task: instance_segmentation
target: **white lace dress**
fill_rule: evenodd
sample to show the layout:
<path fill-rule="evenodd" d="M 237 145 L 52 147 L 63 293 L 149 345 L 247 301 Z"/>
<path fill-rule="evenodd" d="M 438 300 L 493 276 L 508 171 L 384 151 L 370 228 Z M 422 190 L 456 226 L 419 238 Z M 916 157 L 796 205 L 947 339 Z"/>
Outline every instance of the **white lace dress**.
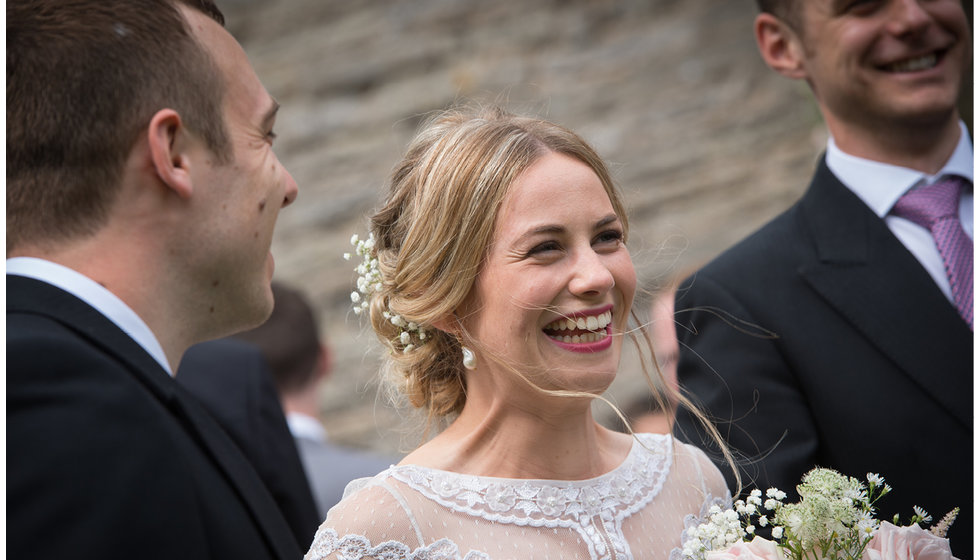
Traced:
<path fill-rule="evenodd" d="M 394 466 L 372 478 L 351 482 L 343 501 L 330 510 L 305 559 L 364 560 L 595 559 L 667 559 L 672 549 L 680 547 L 685 515 L 699 515 L 704 502 L 729 492 L 720 472 L 701 451 L 665 435 L 639 434 L 626 460 L 613 471 L 593 479 L 572 481 L 509 479 L 464 475 L 411 465 Z"/>

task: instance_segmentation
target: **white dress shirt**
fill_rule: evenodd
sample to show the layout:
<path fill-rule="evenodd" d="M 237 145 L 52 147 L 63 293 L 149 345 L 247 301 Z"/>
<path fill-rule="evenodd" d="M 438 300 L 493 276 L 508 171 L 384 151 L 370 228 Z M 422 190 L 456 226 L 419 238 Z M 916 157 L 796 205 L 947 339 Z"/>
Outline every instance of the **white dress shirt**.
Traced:
<path fill-rule="evenodd" d="M 305 439 L 321 443 L 327 441 L 327 435 L 326 431 L 322 425 L 317 419 L 305 414 L 297 412 L 288 412 L 286 416 L 287 423 L 292 436 L 299 439 Z"/>
<path fill-rule="evenodd" d="M 959 213 L 966 234 L 973 240 L 973 153 L 972 142 L 964 124 L 960 122 L 961 133 L 958 145 L 939 173 L 930 175 L 911 169 L 863 159 L 845 153 L 837 146 L 832 137 L 828 141 L 826 161 L 829 168 L 839 180 L 867 204 L 869 208 L 885 221 L 886 225 L 925 268 L 948 299 L 952 301 L 951 289 L 942 258 L 929 230 L 907 219 L 889 214 L 897 200 L 912 188 L 933 182 L 943 175 L 959 175 L 971 181 L 971 189 L 965 189 L 960 198 Z"/>
<path fill-rule="evenodd" d="M 173 376 L 173 371 L 158 340 L 148 326 L 133 310 L 114 294 L 93 280 L 70 268 L 42 259 L 30 257 L 16 257 L 6 260 L 6 274 L 33 278 L 57 287 L 79 298 L 97 310 L 126 333 L 159 363 L 167 373 Z"/>

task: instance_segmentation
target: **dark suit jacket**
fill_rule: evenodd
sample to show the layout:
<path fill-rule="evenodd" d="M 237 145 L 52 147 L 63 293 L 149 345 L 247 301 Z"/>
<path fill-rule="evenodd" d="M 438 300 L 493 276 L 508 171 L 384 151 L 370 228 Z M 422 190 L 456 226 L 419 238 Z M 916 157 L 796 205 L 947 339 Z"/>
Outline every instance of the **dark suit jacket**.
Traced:
<path fill-rule="evenodd" d="M 701 269 L 680 288 L 676 304 L 681 353 L 678 381 L 708 410 L 722 434 L 740 455 L 755 462 L 743 465 L 743 485 L 765 489 L 773 485 L 792 494 L 803 473 L 815 466 L 829 467 L 863 480 L 868 472 L 880 473 L 895 490 L 880 502 L 879 517 L 889 520 L 897 512 L 907 521 L 915 504 L 925 508 L 936 520 L 957 505 L 962 512 L 949 534 L 954 555 L 962 559 L 972 558 L 973 488 L 972 332 L 921 265 L 892 234 L 883 221 L 833 175 L 821 159 L 809 190 L 796 205 Z M 704 436 L 689 414 L 680 413 L 677 428 L 679 437 L 700 443 Z M 724 473 L 731 469 L 719 462 Z"/>
<path fill-rule="evenodd" d="M 294 440 L 289 430 L 270 371 L 259 348 L 242 340 L 220 339 L 195 345 L 186 352 L 177 371 L 176 380 L 199 399 L 245 454 L 279 506 L 295 536 L 299 547 L 304 551 L 309 548 L 321 519 Z"/>
<path fill-rule="evenodd" d="M 206 559 L 211 558 L 296 560 L 302 555 L 277 507 L 247 460 L 207 413 L 142 348 L 96 310 L 70 294 L 45 283 L 17 276 L 7 276 L 7 552 L 10 558 L 114 558 Z"/>

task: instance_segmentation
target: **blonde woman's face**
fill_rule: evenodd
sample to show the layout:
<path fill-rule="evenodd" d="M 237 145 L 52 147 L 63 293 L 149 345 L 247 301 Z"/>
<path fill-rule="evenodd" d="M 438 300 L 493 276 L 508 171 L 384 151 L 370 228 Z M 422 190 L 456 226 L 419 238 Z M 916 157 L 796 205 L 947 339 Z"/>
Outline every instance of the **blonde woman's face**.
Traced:
<path fill-rule="evenodd" d="M 624 331 L 635 291 L 636 275 L 630 256 L 623 242 L 624 229 L 597 175 L 584 162 L 552 152 L 537 161 L 512 184 L 497 217 L 493 244 L 472 292 L 464 307 L 464 325 L 485 349 L 498 355 L 542 388 L 602 392 L 612 382 L 618 368 Z M 501 380 L 515 377 L 478 352 L 478 369 L 471 377 L 471 385 L 487 378 Z M 491 391 L 503 391 L 498 382 Z"/>

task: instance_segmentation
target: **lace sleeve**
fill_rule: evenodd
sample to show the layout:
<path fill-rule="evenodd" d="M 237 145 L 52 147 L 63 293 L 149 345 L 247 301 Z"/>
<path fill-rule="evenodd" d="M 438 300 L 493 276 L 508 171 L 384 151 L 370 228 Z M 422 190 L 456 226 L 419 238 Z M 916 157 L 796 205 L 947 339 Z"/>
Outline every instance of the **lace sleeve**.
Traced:
<path fill-rule="evenodd" d="M 317 531 L 312 545 L 304 560 L 319 560 L 323 559 L 352 560 L 380 558 L 396 560 L 415 558 L 414 552 L 423 545 L 419 528 L 410 510 L 398 492 L 382 480 L 371 482 L 350 493 L 329 512 L 326 519 Z"/>
<path fill-rule="evenodd" d="M 698 480 L 704 496 L 699 513 L 685 515 L 683 525 L 684 529 L 679 542 L 685 542 L 688 537 L 688 530 L 696 527 L 707 519 L 709 509 L 715 504 L 725 510 L 732 506 L 732 497 L 723 476 L 719 470 L 703 451 L 693 446 L 686 444 L 681 444 L 680 448 L 688 454 L 697 472 Z M 689 560 L 689 556 L 680 548 L 675 548 L 670 553 L 669 560 Z"/>

